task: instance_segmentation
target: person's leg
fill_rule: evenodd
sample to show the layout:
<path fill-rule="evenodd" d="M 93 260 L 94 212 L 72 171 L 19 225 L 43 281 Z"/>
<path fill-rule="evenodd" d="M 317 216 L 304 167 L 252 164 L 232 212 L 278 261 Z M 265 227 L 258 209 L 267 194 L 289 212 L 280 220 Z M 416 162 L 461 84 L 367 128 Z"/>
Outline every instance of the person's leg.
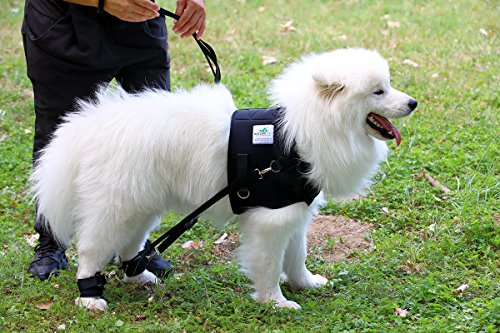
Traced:
<path fill-rule="evenodd" d="M 67 4 L 49 0 L 43 3 L 27 1 L 22 31 L 28 74 L 33 86 L 35 119 L 34 130 L 33 161 L 35 163 L 38 156 L 50 140 L 52 134 L 66 113 L 74 110 L 75 98 L 87 98 L 91 96 L 97 84 L 101 82 L 108 82 L 115 74 L 89 67 L 86 61 L 86 49 L 76 44 L 78 40 L 73 29 L 73 20 Z M 27 271 L 34 277 L 38 277 L 43 280 L 48 278 L 55 270 L 68 268 L 67 259 L 62 249 L 46 227 L 42 217 L 37 217 L 35 224 L 35 230 L 40 234 L 39 243 L 35 250 L 35 255 Z"/>

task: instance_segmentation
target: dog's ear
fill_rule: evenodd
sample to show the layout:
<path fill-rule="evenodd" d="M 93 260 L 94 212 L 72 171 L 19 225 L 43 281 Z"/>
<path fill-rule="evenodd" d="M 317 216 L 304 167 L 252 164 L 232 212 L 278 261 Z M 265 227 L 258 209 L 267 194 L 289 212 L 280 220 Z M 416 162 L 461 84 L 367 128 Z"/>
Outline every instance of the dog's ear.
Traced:
<path fill-rule="evenodd" d="M 327 82 L 324 77 L 319 75 L 314 75 L 313 78 L 316 84 L 316 86 L 319 96 L 328 101 L 330 101 L 341 92 L 345 89 L 345 85 L 339 82 Z"/>

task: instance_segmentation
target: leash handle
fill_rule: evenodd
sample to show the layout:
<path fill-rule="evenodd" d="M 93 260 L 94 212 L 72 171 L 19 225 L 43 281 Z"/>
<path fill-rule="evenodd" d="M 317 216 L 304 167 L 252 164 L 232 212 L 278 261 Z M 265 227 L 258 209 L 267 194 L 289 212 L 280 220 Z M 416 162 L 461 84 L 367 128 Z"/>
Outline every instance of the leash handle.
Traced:
<path fill-rule="evenodd" d="M 215 52 L 213 48 L 209 44 L 202 40 L 197 38 L 197 34 L 195 33 L 192 35 L 205 57 L 207 61 L 214 76 L 214 83 L 218 84 L 221 80 L 221 75 L 220 68 L 217 61 L 217 57 Z M 178 20 L 180 16 L 174 13 L 163 8 L 160 8 L 159 13 L 160 15 Z"/>

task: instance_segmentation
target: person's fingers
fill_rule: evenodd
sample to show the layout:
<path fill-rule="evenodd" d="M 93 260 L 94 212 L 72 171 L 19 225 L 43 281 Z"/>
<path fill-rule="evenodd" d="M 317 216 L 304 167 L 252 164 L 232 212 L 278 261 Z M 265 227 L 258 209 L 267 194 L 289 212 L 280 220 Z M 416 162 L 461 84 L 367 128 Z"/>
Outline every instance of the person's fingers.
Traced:
<path fill-rule="evenodd" d="M 204 20 L 203 18 L 202 23 L 198 31 L 197 32 L 197 38 L 200 39 L 201 39 L 202 36 L 205 30 L 206 22 L 205 18 Z"/>
<path fill-rule="evenodd" d="M 173 27 L 173 31 L 178 34 L 180 34 L 182 38 L 186 37 L 202 29 L 202 34 L 206 26 L 205 25 L 206 15 L 204 6 L 204 2 L 199 0 L 179 0 L 177 3 L 176 14 L 180 16 L 180 17 L 175 23 Z"/>
<path fill-rule="evenodd" d="M 141 22 L 159 16 L 158 11 L 160 7 L 156 4 L 148 0 L 106 0 L 104 8 L 108 13 L 122 20 L 130 22 Z"/>
<path fill-rule="evenodd" d="M 187 1 L 185 0 L 178 0 L 177 3 L 175 14 L 180 17 L 183 13 L 186 8 L 187 4 Z"/>
<path fill-rule="evenodd" d="M 195 33 L 196 31 L 198 39 L 201 38 L 202 33 L 203 35 L 203 30 L 200 35 L 200 30 L 202 26 L 204 23 L 204 18 L 199 16 L 198 21 L 197 21 L 189 28 L 185 27 L 188 29 L 183 33 L 181 34 L 181 38 L 184 38 L 189 36 Z"/>
<path fill-rule="evenodd" d="M 151 19 L 156 17 L 159 16 L 159 12 L 140 6 L 136 5 L 132 7 L 130 11 L 130 15 L 134 16 L 136 19 L 144 21 L 145 20 Z"/>
<path fill-rule="evenodd" d="M 182 35 L 183 34 L 193 26 L 196 19 L 192 13 L 185 12 L 179 21 L 177 21 L 173 28 L 175 32 Z"/>
<path fill-rule="evenodd" d="M 134 0 L 136 5 L 153 11 L 157 11 L 160 9 L 160 5 L 156 3 L 149 0 Z"/>

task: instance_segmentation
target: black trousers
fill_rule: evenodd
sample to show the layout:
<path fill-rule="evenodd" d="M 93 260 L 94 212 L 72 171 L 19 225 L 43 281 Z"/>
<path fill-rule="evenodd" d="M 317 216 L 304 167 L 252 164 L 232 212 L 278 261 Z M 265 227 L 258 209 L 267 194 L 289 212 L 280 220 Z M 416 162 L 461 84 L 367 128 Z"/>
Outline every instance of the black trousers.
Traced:
<path fill-rule="evenodd" d="M 114 78 L 129 92 L 137 91 L 146 87 L 170 90 L 169 62 L 167 34 L 164 16 L 141 23 L 133 23 L 122 21 L 108 14 L 97 14 L 95 8 L 72 4 L 59 0 L 26 0 L 22 33 L 27 66 L 27 73 L 33 85 L 35 118 L 34 131 L 33 160 L 36 160 L 41 150 L 45 147 L 64 115 L 75 110 L 76 99 L 88 99 L 93 97 L 93 93 L 98 85 L 107 84 Z M 41 221 L 37 221 L 35 227 L 38 232 L 43 231 Z"/>

